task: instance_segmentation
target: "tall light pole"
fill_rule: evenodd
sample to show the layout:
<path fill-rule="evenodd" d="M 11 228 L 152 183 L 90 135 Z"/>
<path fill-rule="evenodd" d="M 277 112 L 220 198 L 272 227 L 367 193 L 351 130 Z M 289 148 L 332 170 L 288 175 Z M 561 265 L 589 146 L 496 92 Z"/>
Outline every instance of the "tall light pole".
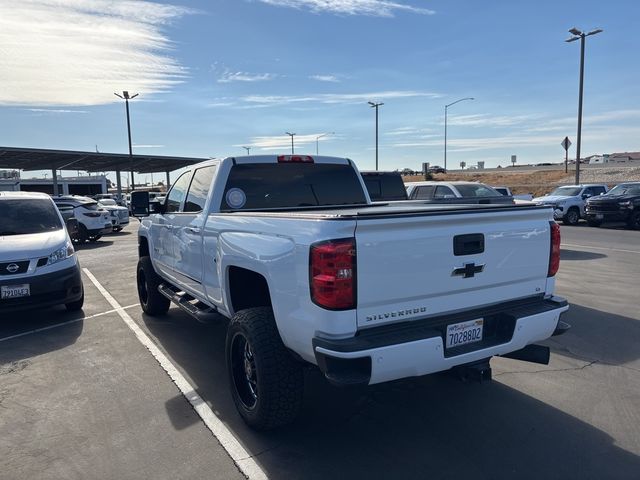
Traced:
<path fill-rule="evenodd" d="M 328 133 L 324 133 L 316 137 L 316 155 L 319 155 L 319 139 L 326 136 L 335 134 L 335 132 L 326 132 Z"/>
<path fill-rule="evenodd" d="M 246 151 L 248 156 L 249 154 L 250 156 L 250 151 L 251 147 L 247 146 L 246 146 L 241 147 L 244 148 Z"/>
<path fill-rule="evenodd" d="M 449 104 L 445 105 L 445 119 L 444 142 L 444 166 L 445 172 L 447 169 L 447 126 L 448 112 L 448 108 L 453 105 L 466 100 L 474 100 L 474 97 L 466 97 L 458 100 Z"/>
<path fill-rule="evenodd" d="M 297 133 L 284 132 L 291 137 L 291 153 L 294 154 L 294 137 L 296 134 Z"/>
<path fill-rule="evenodd" d="M 380 106 L 384 105 L 384 103 L 376 103 L 369 101 L 368 103 L 373 109 L 374 107 L 376 112 L 375 119 L 376 119 L 375 124 L 375 169 L 377 172 L 378 168 L 378 110 Z"/>
<path fill-rule="evenodd" d="M 130 96 L 128 91 L 123 91 L 121 95 L 117 93 L 113 93 L 118 97 L 125 100 L 126 110 L 127 127 L 128 135 L 128 142 L 130 163 L 131 183 L 131 190 L 135 190 L 134 174 L 133 169 L 132 146 L 131 135 L 130 120 L 129 105 L 129 101 L 139 95 L 137 94 Z"/>
<path fill-rule="evenodd" d="M 604 30 L 600 29 L 596 29 L 586 33 L 574 27 L 568 31 L 573 35 L 573 36 L 566 40 L 566 42 L 573 42 L 579 40 L 581 41 L 580 58 L 579 98 L 578 113 L 577 139 L 576 150 L 576 167 L 575 182 L 577 186 L 580 182 L 580 169 L 581 147 L 582 112 L 583 106 L 583 89 L 584 69 L 585 41 L 586 37 L 600 33 Z"/>

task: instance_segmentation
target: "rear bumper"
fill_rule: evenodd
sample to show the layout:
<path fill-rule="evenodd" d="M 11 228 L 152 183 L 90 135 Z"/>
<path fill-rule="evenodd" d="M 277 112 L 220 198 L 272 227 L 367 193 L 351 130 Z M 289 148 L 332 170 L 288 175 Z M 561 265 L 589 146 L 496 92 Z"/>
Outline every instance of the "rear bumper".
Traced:
<path fill-rule="evenodd" d="M 95 236 L 107 234 L 112 232 L 113 230 L 113 225 L 111 224 L 105 224 L 104 227 L 95 229 L 87 229 L 88 236 L 92 237 Z"/>
<path fill-rule="evenodd" d="M 30 284 L 30 296 L 26 297 L 7 299 L 0 299 L 0 313 L 29 309 L 40 308 L 69 303 L 79 300 L 83 293 L 83 287 L 79 264 L 77 263 L 73 267 L 43 275 L 38 275 L 16 279 L 0 279 L 0 286 L 20 284 Z"/>
<path fill-rule="evenodd" d="M 553 335 L 559 325 L 560 317 L 569 307 L 567 301 L 559 297 L 530 299 L 463 313 L 361 330 L 355 337 L 337 340 L 316 337 L 312 341 L 317 364 L 329 381 L 335 384 L 374 384 L 408 377 L 424 375 L 446 370 L 456 366 L 519 350 L 530 344 L 546 339 Z M 485 333 L 482 341 L 446 351 L 443 343 L 447 325 L 477 318 L 485 318 Z"/>

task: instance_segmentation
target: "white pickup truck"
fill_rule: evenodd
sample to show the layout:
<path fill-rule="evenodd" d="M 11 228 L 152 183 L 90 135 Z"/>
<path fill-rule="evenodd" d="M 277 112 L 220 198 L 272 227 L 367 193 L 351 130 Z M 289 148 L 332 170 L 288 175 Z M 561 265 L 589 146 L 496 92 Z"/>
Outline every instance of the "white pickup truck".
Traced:
<path fill-rule="evenodd" d="M 194 165 L 176 180 L 162 205 L 150 204 L 142 191 L 132 197 L 133 212 L 141 217 L 137 286 L 142 308 L 149 316 L 166 314 L 171 301 L 200 320 L 229 317 L 226 344 L 226 359 L 233 399 L 244 421 L 256 429 L 272 428 L 293 421 L 302 402 L 304 365 L 317 365 L 332 384 L 373 384 L 457 368 L 463 373 L 490 379 L 489 358 L 499 355 L 542 363 L 548 362 L 549 348 L 534 344 L 569 328 L 559 317 L 569 307 L 564 299 L 554 296 L 555 275 L 559 265 L 560 235 L 550 208 L 533 205 L 466 205 L 372 204 L 356 167 L 350 159 L 296 155 L 232 157 Z"/>

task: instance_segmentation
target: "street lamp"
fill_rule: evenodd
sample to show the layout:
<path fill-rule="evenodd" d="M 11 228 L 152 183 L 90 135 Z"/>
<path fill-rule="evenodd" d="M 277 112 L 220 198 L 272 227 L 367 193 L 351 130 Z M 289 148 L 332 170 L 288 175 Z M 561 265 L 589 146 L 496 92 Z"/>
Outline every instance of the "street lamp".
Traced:
<path fill-rule="evenodd" d="M 297 133 L 284 132 L 291 137 L 291 153 L 294 154 L 294 137 L 296 134 Z"/>
<path fill-rule="evenodd" d="M 128 142 L 130 163 L 131 181 L 131 190 L 135 189 L 134 175 L 133 170 L 132 145 L 131 138 L 130 118 L 129 107 L 129 101 L 138 96 L 137 94 L 130 96 L 128 91 L 123 91 L 121 95 L 117 93 L 113 93 L 118 97 L 125 100 L 126 110 L 127 127 L 128 133 Z"/>
<path fill-rule="evenodd" d="M 326 136 L 335 134 L 335 132 L 327 132 L 316 137 L 316 155 L 319 155 L 319 139 Z"/>
<path fill-rule="evenodd" d="M 251 147 L 247 146 L 246 146 L 241 147 L 244 148 L 246 151 L 248 156 L 249 154 L 250 156 L 250 151 Z"/>
<path fill-rule="evenodd" d="M 376 121 L 375 126 L 376 130 L 375 151 L 375 160 L 376 158 L 375 165 L 375 169 L 377 172 L 378 168 L 378 107 L 384 105 L 384 103 L 376 103 L 369 101 L 368 104 L 373 108 L 375 108 L 376 114 Z"/>
<path fill-rule="evenodd" d="M 449 104 L 445 105 L 445 120 L 444 143 L 444 166 L 445 172 L 447 169 L 447 124 L 448 112 L 448 108 L 453 105 L 466 100 L 474 100 L 474 97 L 466 97 L 458 100 Z"/>
<path fill-rule="evenodd" d="M 573 35 L 573 36 L 564 41 L 569 43 L 579 40 L 581 41 L 580 58 L 579 96 L 578 117 L 577 135 L 576 156 L 576 172 L 575 181 L 577 185 L 580 183 L 580 167 L 581 145 L 582 114 L 583 100 L 583 88 L 584 66 L 585 44 L 585 38 L 602 32 L 602 29 L 596 29 L 586 33 L 574 27 L 568 31 Z"/>

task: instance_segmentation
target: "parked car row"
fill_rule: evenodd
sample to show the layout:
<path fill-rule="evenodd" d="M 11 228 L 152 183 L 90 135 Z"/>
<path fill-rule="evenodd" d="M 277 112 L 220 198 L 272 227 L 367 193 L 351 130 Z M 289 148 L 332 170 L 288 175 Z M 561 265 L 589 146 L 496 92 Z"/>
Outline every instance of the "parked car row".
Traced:
<path fill-rule="evenodd" d="M 568 225 L 576 225 L 582 219 L 586 220 L 589 225 L 597 227 L 606 222 L 625 222 L 629 228 L 640 230 L 640 182 L 629 182 L 620 184 L 609 190 L 606 184 L 592 184 L 560 186 L 548 195 L 532 199 L 535 203 L 552 206 L 554 210 L 554 218 Z"/>

